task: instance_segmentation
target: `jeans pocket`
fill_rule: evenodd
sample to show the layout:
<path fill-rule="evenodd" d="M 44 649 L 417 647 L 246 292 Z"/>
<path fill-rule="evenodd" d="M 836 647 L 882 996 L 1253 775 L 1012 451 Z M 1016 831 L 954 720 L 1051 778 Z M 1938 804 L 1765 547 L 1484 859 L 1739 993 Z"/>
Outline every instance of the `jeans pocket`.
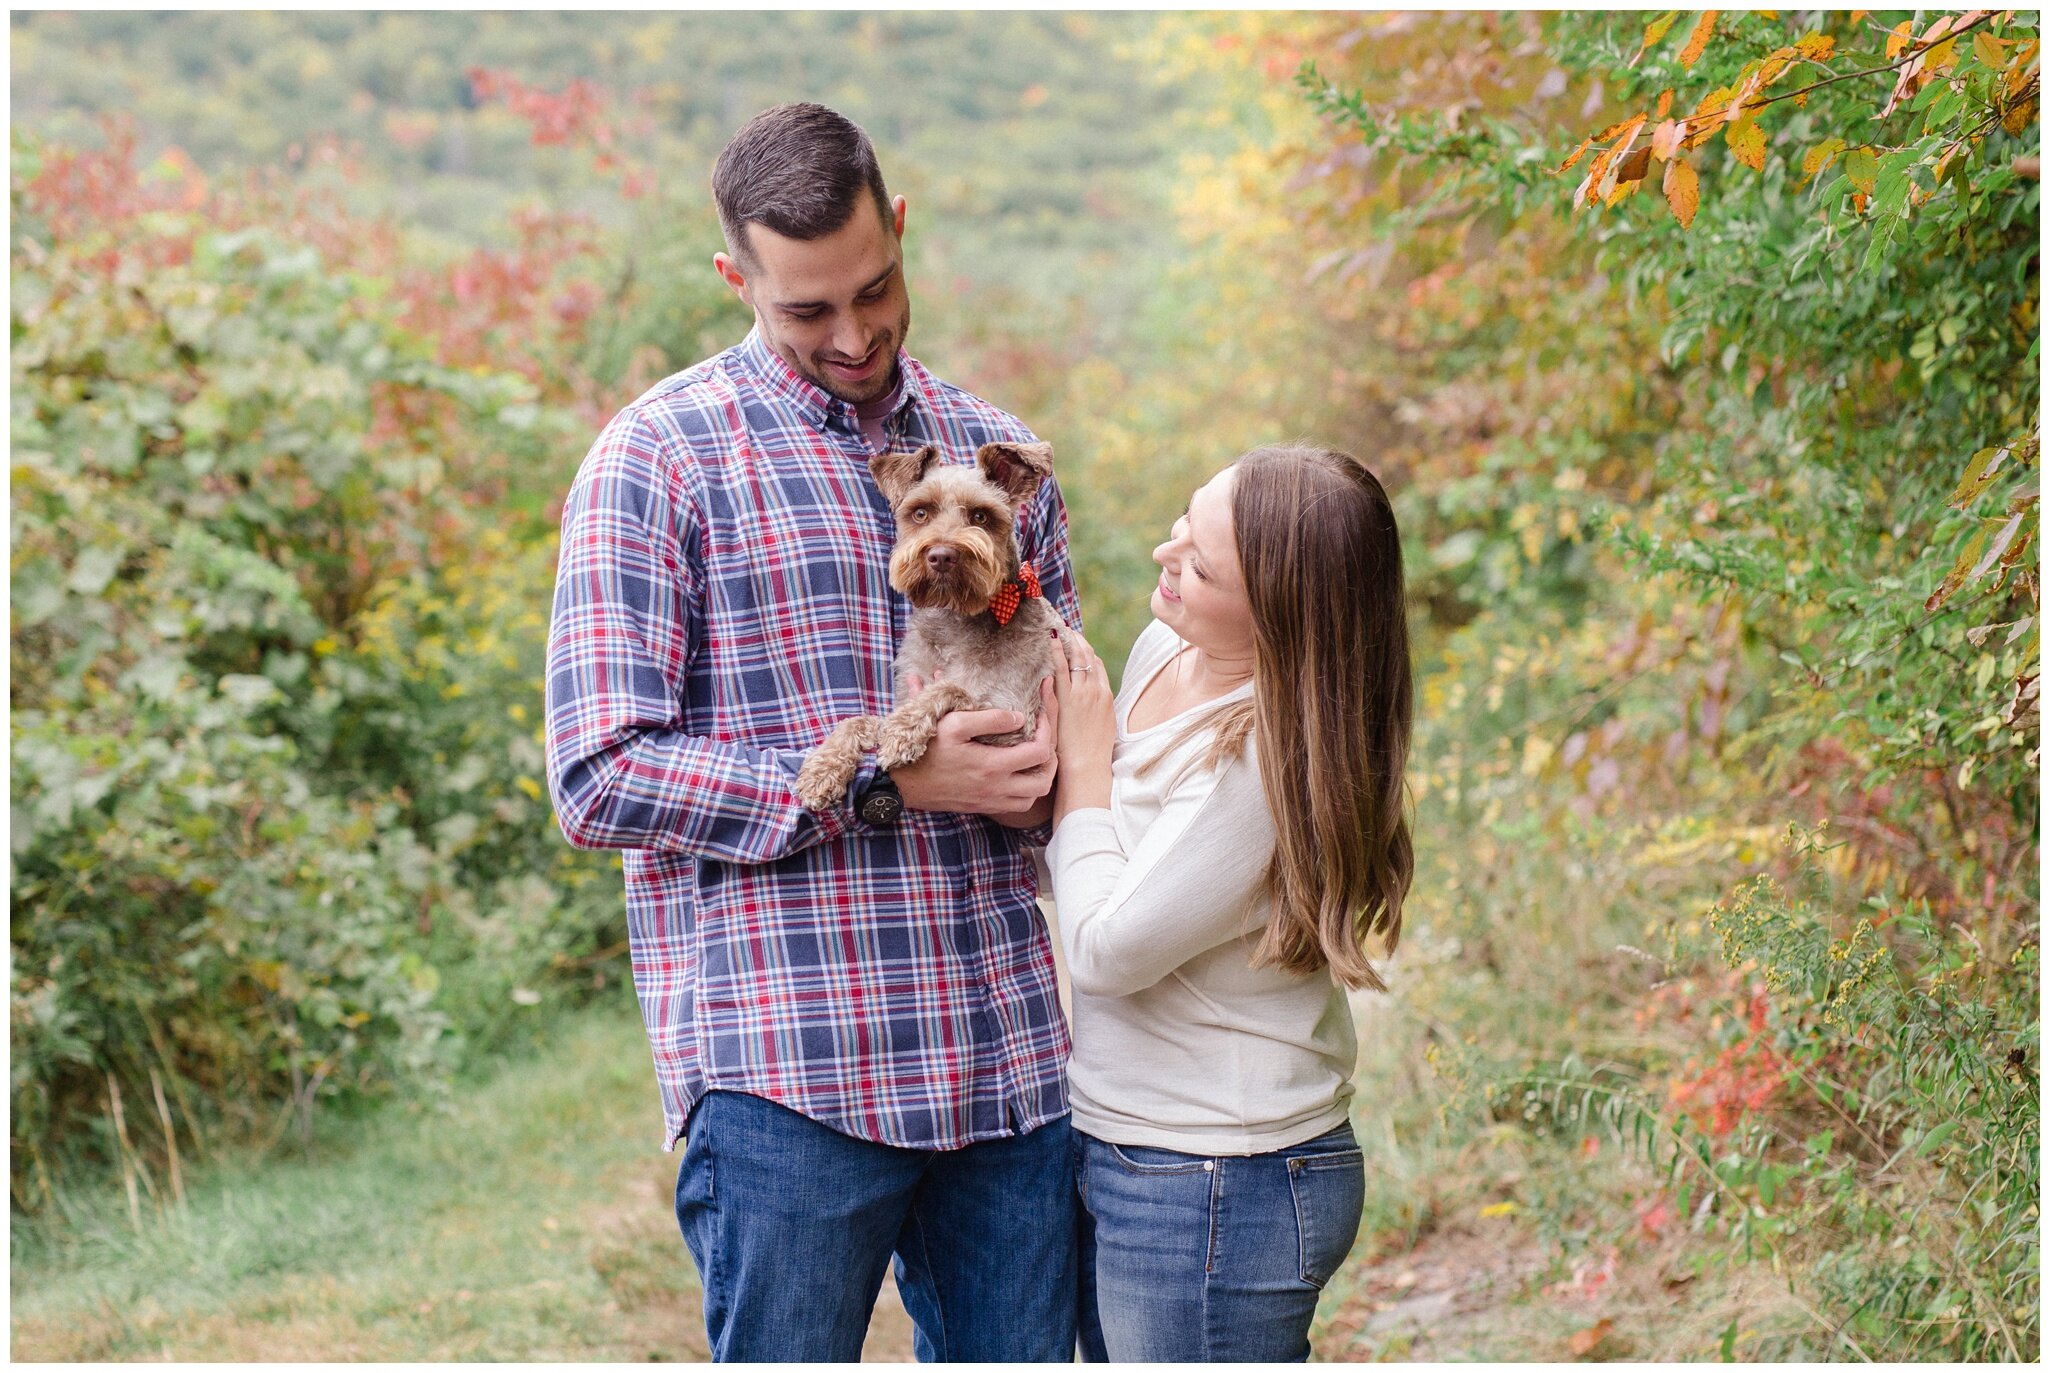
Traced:
<path fill-rule="evenodd" d="M 1120 1145 L 1106 1142 L 1106 1148 L 1121 1167 L 1132 1173 L 1142 1175 L 1186 1174 L 1207 1171 L 1213 1166 L 1211 1160 L 1166 1149 Z"/>
<path fill-rule="evenodd" d="M 1287 1160 L 1288 1177 L 1298 1229 L 1300 1277 L 1303 1282 L 1321 1289 L 1348 1255 L 1358 1232 L 1364 1200 L 1364 1163 L 1362 1150 L 1355 1148 L 1295 1156 Z"/>

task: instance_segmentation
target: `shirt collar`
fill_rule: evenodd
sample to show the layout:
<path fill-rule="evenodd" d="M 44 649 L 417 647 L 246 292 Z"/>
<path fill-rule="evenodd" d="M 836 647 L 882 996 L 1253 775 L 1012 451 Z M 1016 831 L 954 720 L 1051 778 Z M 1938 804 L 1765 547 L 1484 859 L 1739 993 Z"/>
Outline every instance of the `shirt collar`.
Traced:
<path fill-rule="evenodd" d="M 765 389 L 797 410 L 814 428 L 837 427 L 859 430 L 860 420 L 853 405 L 830 394 L 791 367 L 762 337 L 759 326 L 752 328 L 737 350 L 746 368 Z M 901 414 L 926 387 L 928 379 L 922 366 L 900 348 L 898 355 L 900 400 L 887 419 Z"/>

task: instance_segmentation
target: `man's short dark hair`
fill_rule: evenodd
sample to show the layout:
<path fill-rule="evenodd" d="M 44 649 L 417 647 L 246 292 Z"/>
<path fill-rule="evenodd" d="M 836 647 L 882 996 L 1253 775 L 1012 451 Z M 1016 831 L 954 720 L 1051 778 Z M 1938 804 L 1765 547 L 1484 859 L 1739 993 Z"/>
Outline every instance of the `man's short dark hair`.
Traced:
<path fill-rule="evenodd" d="M 842 228 L 851 218 L 865 189 L 887 225 L 891 222 L 890 202 L 872 143 L 862 129 L 838 113 L 816 103 L 790 103 L 761 112 L 738 131 L 718 157 L 713 173 L 713 190 L 728 250 L 744 262 L 754 262 L 745 232 L 746 224 L 761 224 L 780 235 L 801 241 L 815 240 Z"/>

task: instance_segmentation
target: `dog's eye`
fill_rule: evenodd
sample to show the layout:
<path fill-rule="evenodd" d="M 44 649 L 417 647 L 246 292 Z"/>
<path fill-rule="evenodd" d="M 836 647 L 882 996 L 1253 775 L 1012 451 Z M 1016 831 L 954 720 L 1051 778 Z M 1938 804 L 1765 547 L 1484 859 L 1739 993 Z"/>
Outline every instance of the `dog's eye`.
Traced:
<path fill-rule="evenodd" d="M 920 506 L 911 510 L 909 518 L 915 523 L 922 524 L 928 520 L 930 512 L 926 507 Z"/>
<path fill-rule="evenodd" d="M 971 522 L 977 526 L 986 526 L 989 522 L 989 516 L 987 512 L 982 510 L 975 510 L 971 516 Z"/>

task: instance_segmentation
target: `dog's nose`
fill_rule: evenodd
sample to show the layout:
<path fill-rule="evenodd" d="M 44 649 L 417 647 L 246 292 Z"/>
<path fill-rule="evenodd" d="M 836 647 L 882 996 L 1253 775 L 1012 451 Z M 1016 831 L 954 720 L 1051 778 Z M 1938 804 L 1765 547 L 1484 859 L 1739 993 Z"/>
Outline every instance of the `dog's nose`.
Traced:
<path fill-rule="evenodd" d="M 927 552 L 925 560 L 930 570 L 936 573 L 947 573 L 954 569 L 957 558 L 956 551 L 950 546 L 942 545 L 933 548 Z"/>

